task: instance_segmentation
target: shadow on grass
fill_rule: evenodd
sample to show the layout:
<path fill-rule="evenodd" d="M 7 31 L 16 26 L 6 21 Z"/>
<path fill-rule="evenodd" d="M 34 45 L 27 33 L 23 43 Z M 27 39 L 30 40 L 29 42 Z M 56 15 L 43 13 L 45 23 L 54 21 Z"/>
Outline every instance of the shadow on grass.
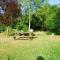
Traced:
<path fill-rule="evenodd" d="M 45 58 L 41 56 L 39 56 L 38 55 L 37 60 L 45 60 Z"/>

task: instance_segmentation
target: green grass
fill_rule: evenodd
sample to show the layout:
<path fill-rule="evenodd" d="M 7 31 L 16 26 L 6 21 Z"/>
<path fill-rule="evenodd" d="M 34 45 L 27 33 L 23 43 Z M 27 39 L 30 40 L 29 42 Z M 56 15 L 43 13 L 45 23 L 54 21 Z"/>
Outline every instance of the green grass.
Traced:
<path fill-rule="evenodd" d="M 59 37 L 47 35 L 46 34 L 42 32 L 43 33 L 37 33 L 35 34 L 39 37 L 38 38 L 31 40 L 33 41 L 29 40 L 13 40 L 13 38 L 11 37 L 8 38 L 4 36 L 0 36 L 0 60 L 37 60 L 38 55 L 39 56 L 43 56 L 45 59 L 46 60 L 60 60 L 60 40 L 59 42 L 60 38 Z M 40 35 L 39 36 L 39 34 L 40 34 Z"/>

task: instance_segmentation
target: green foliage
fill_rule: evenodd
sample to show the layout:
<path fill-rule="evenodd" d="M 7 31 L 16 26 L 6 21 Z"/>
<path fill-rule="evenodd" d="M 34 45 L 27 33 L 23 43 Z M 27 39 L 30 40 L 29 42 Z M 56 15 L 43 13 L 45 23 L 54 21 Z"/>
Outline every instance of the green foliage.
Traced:
<path fill-rule="evenodd" d="M 26 25 L 24 25 L 22 29 L 25 33 L 26 32 L 28 31 L 28 26 Z"/>
<path fill-rule="evenodd" d="M 60 8 L 58 8 L 56 14 L 55 18 L 54 19 L 54 31 L 56 34 L 60 34 Z"/>
<path fill-rule="evenodd" d="M 49 7 L 48 7 L 46 16 L 46 20 L 44 21 L 45 27 L 47 30 L 52 31 L 53 31 L 54 27 L 54 18 L 56 14 L 56 12 L 55 7 L 51 6 Z"/>
<path fill-rule="evenodd" d="M 51 31 L 49 32 L 54 32 L 56 34 L 60 34 L 60 27 L 59 29 L 60 25 L 60 7 L 56 6 L 46 5 L 42 6 L 41 6 L 39 10 L 34 14 L 32 16 L 31 27 L 34 29 L 38 30 L 38 28 L 44 30 Z"/>
<path fill-rule="evenodd" d="M 45 23 L 45 26 L 47 30 L 55 33 L 56 34 L 60 34 L 60 27 L 59 29 L 60 25 L 60 8 L 57 6 L 52 6 L 50 7 L 49 8 L 48 13 L 46 17 L 46 19 L 44 23 Z"/>
<path fill-rule="evenodd" d="M 42 24 L 43 24 L 41 17 L 41 16 L 36 13 L 36 16 L 34 13 L 32 16 L 31 24 L 31 28 L 35 29 L 33 30 L 38 30 L 42 28 Z M 39 17 L 38 18 L 38 16 L 39 16 Z"/>
<path fill-rule="evenodd" d="M 44 30 L 45 32 L 46 30 L 50 32 L 54 32 L 55 34 L 60 34 L 60 7 L 55 5 L 53 6 L 48 4 L 44 4 L 40 6 L 40 4 L 41 2 L 39 3 L 39 1 L 41 1 L 41 0 L 34 0 L 34 1 L 30 1 L 30 4 L 29 4 L 29 1 L 26 0 L 26 1 L 25 0 L 21 0 L 21 2 L 22 4 L 26 4 L 28 7 L 27 7 L 25 12 L 26 12 L 26 14 L 19 17 L 18 19 L 14 21 L 14 23 L 12 23 L 10 27 L 12 26 L 12 29 L 11 28 L 9 28 L 10 33 L 12 31 L 12 29 L 23 30 L 23 31 L 28 31 L 28 27 L 29 27 L 29 19 L 31 24 L 31 28 L 33 28 L 34 30 Z M 4 31 L 4 27 L 2 27 L 2 25 L 0 25 L 0 31 Z M 0 20 L 2 21 L 3 18 L 2 16 L 0 16 Z M 37 8 L 38 7 L 38 9 L 36 10 L 33 7 L 36 7 Z M 35 3 L 33 5 L 31 5 L 31 2 Z M 24 7 L 25 5 L 23 5 Z M 29 13 L 27 13 L 28 11 Z M 33 5 L 35 5 L 33 6 Z M 36 5 L 38 5 L 36 6 Z M 35 10 L 33 11 L 33 10 Z M 47 0 L 46 1 L 47 1 Z M 27 4 L 26 3 L 27 3 Z M 30 5 L 30 6 L 29 5 Z M 29 8 L 30 7 L 30 8 Z M 28 9 L 27 8 L 28 8 Z M 25 9 L 24 9 L 25 10 Z M 24 13 L 24 12 L 23 12 Z M 6 22 L 6 21 L 5 21 Z"/>
<path fill-rule="evenodd" d="M 5 34 L 8 36 L 13 36 L 15 31 L 11 26 L 7 26 L 6 29 Z"/>
<path fill-rule="evenodd" d="M 39 29 L 44 30 L 45 29 L 44 26 L 44 22 L 46 19 L 47 10 L 46 12 L 47 8 L 48 7 L 42 6 L 41 6 L 39 10 L 34 14 L 32 16 L 31 27 L 34 29 L 39 30 L 37 29 L 41 30 Z"/>
<path fill-rule="evenodd" d="M 0 33 L 4 31 L 5 31 L 5 26 L 2 24 L 0 24 Z"/>
<path fill-rule="evenodd" d="M 23 16 L 19 19 L 18 20 L 16 24 L 16 29 L 19 30 L 28 31 L 28 24 L 29 20 L 28 22 L 28 16 Z"/>
<path fill-rule="evenodd" d="M 0 20 L 4 19 L 3 18 L 3 16 L 0 16 Z"/>

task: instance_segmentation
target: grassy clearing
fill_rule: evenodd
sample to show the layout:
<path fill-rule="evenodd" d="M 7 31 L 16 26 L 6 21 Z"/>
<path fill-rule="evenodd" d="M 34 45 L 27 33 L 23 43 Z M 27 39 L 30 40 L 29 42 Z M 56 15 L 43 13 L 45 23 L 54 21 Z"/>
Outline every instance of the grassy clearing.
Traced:
<path fill-rule="evenodd" d="M 60 36 L 53 36 L 47 35 L 43 32 L 36 32 L 36 35 L 39 37 L 35 39 L 31 41 L 32 40 L 15 40 L 11 37 L 8 37 L 7 39 L 7 37 L 0 34 L 0 60 L 37 60 L 38 55 L 39 56 L 43 56 L 45 59 L 46 60 L 60 60 L 60 40 L 59 42 L 60 38 L 59 39 Z"/>

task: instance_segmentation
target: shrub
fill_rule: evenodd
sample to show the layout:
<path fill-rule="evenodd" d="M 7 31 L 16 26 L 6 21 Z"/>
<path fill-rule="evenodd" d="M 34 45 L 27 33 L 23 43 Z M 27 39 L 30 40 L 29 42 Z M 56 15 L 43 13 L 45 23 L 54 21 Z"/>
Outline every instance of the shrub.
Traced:
<path fill-rule="evenodd" d="M 15 27 L 17 30 L 21 30 L 26 31 L 28 30 L 28 20 L 27 16 L 22 16 L 22 17 L 18 19 Z"/>
<path fill-rule="evenodd" d="M 5 31 L 5 26 L 2 24 L 0 24 L 0 33 L 4 31 Z"/>
<path fill-rule="evenodd" d="M 15 31 L 15 30 L 11 28 L 13 27 L 8 26 L 6 28 L 5 34 L 7 34 L 9 36 L 13 36 Z"/>

